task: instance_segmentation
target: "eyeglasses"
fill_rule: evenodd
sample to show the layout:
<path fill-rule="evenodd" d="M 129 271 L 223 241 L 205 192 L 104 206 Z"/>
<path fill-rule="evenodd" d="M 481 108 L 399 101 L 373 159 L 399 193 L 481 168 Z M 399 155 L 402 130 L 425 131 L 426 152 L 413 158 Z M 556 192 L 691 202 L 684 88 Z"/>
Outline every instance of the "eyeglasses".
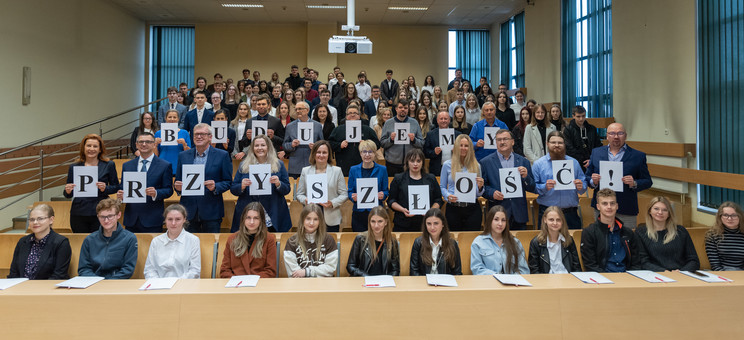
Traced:
<path fill-rule="evenodd" d="M 738 219 L 739 217 L 739 215 L 737 214 L 722 214 L 721 217 L 727 219 Z"/>
<path fill-rule="evenodd" d="M 512 140 L 512 138 L 499 138 L 495 139 L 496 141 L 497 142 L 506 142 L 510 140 Z"/>
<path fill-rule="evenodd" d="M 194 136 L 197 137 L 203 138 L 206 137 L 211 136 L 211 133 L 194 133 Z"/>
<path fill-rule="evenodd" d="M 361 154 L 374 154 L 374 152 L 370 150 L 363 150 L 362 149 Z"/>
<path fill-rule="evenodd" d="M 98 218 L 99 220 L 104 221 L 109 221 L 115 219 L 116 215 L 99 215 Z"/>
<path fill-rule="evenodd" d="M 616 137 L 621 137 L 626 135 L 626 132 L 619 131 L 621 132 L 611 132 L 607 133 L 607 136 Z"/>
<path fill-rule="evenodd" d="M 141 141 L 137 141 L 137 144 L 147 145 L 148 144 L 153 144 L 154 142 L 155 141 L 147 140 L 139 140 Z"/>
<path fill-rule="evenodd" d="M 38 218 L 29 218 L 28 221 L 31 225 L 32 224 L 36 222 L 41 222 L 49 218 L 50 217 L 40 217 Z"/>

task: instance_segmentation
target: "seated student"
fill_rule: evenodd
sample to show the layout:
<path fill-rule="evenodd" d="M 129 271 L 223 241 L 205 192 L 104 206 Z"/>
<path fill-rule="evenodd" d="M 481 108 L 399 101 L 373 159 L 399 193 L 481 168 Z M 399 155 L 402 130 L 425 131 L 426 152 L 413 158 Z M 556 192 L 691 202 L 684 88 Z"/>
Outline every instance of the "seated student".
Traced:
<path fill-rule="evenodd" d="M 171 204 L 164 210 L 166 233 L 156 236 L 151 243 L 145 265 L 144 274 L 146 279 L 154 278 L 175 277 L 186 279 L 199 279 L 201 272 L 201 264 L 200 241 L 198 237 L 184 230 L 187 219 L 186 209 L 181 204 Z"/>
<path fill-rule="evenodd" d="M 387 209 L 381 206 L 375 206 L 369 214 L 367 232 L 357 235 L 351 248 L 347 265 L 347 270 L 351 276 L 386 275 L 391 275 L 396 276 L 400 274 L 400 266 L 399 245 L 392 232 L 392 226 L 389 219 Z"/>
<path fill-rule="evenodd" d="M 29 229 L 33 232 L 21 238 L 15 247 L 9 273 L 8 278 L 24 278 L 41 280 L 46 279 L 69 279 L 68 271 L 71 255 L 71 249 L 68 239 L 52 230 L 52 226 L 54 222 L 54 210 L 46 204 L 39 204 L 32 209 L 29 214 Z"/>
<path fill-rule="evenodd" d="M 88 235 L 84 240 L 80 251 L 78 272 L 78 276 L 101 276 L 107 279 L 128 279 L 133 275 L 138 256 L 136 236 L 122 227 L 118 222 L 121 216 L 120 205 L 117 200 L 107 198 L 98 203 L 96 211 L 100 224 L 99 230 Z"/>
<path fill-rule="evenodd" d="M 415 239 L 412 247 L 410 259 L 410 276 L 423 276 L 427 274 L 441 274 L 462 275 L 460 254 L 458 243 L 450 235 L 445 216 L 438 208 L 433 208 L 428 210 L 424 217 L 422 224 L 422 235 Z"/>
<path fill-rule="evenodd" d="M 677 271 L 681 270 L 692 271 L 699 269 L 700 263 L 694 245 L 688 232 L 682 225 L 676 225 L 671 202 L 665 197 L 657 196 L 650 201 L 646 216 L 646 224 L 639 226 L 636 230 L 636 235 L 640 243 L 639 254 L 642 268 L 658 272 L 665 271 Z"/>
<path fill-rule="evenodd" d="M 172 172 L 172 176 L 175 176 L 176 172 L 176 166 L 178 159 L 178 154 L 182 151 L 189 150 L 191 147 L 191 139 L 187 130 L 181 129 L 180 128 L 177 133 L 177 145 L 171 145 L 165 146 L 161 145 L 162 141 L 162 130 L 157 131 L 154 136 L 156 145 L 155 154 L 160 158 L 167 161 L 171 164 Z M 178 123 L 179 119 L 178 112 L 175 110 L 167 110 L 165 119 L 167 123 Z"/>
<path fill-rule="evenodd" d="M 220 278 L 229 278 L 236 275 L 258 275 L 263 278 L 271 278 L 276 277 L 277 270 L 276 247 L 276 240 L 274 235 L 268 233 L 266 222 L 266 213 L 260 202 L 250 202 L 245 208 L 240 216 L 240 229 L 228 237 L 220 270 Z"/>
<path fill-rule="evenodd" d="M 424 158 L 423 150 L 416 148 L 412 148 L 406 153 L 404 161 L 404 172 L 395 175 L 390 185 L 388 201 L 388 205 L 394 212 L 394 216 L 393 220 L 395 231 L 416 231 L 420 230 L 424 218 L 420 215 L 411 215 L 409 209 L 411 204 L 408 200 L 409 186 L 414 185 L 425 185 L 429 187 L 429 198 L 430 208 L 439 208 L 443 203 L 439 186 L 436 177 L 432 174 L 428 174 L 423 170 Z"/>
<path fill-rule="evenodd" d="M 284 249 L 284 259 L 287 275 L 292 278 L 311 277 L 330 277 L 335 275 L 339 254 L 336 242 L 331 235 L 327 234 L 323 210 L 322 206 L 315 204 L 307 204 L 300 213 L 300 224 L 296 234 L 290 237 Z"/>
<path fill-rule="evenodd" d="M 597 205 L 600 215 L 598 219 L 583 230 L 581 242 L 581 254 L 583 261 L 583 265 L 586 271 L 605 272 L 624 272 L 628 270 L 634 270 L 641 269 L 641 263 L 639 253 L 639 243 L 632 229 L 623 227 L 622 222 L 615 217 L 618 209 L 615 192 L 607 187 L 595 193 L 597 200 Z"/>
<path fill-rule="evenodd" d="M 483 232 L 475 238 L 471 246 L 471 270 L 474 275 L 511 274 L 529 274 L 529 269 L 525 260 L 525 254 L 524 249 L 520 241 L 513 236 L 510 231 L 505 209 L 501 205 L 491 207 L 486 216 Z"/>
<path fill-rule="evenodd" d="M 712 270 L 716 271 L 727 270 L 744 270 L 744 228 L 742 228 L 742 220 L 744 217 L 744 213 L 739 205 L 730 201 L 722 203 L 719 207 L 716 217 L 715 223 L 707 232 L 705 236 L 705 245 L 706 251 Z"/>
<path fill-rule="evenodd" d="M 528 263 L 531 274 L 545 273 L 550 274 L 575 272 L 582 271 L 574 239 L 568 232 L 568 228 L 562 210 L 556 206 L 552 206 L 547 208 L 543 216 L 540 233 L 531 240 L 529 248 Z"/>

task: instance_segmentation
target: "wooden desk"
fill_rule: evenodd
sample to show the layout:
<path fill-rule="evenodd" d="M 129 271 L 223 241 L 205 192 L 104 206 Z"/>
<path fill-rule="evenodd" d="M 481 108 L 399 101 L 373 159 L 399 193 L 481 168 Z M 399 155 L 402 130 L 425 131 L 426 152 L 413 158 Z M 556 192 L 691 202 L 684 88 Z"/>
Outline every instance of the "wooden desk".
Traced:
<path fill-rule="evenodd" d="M 726 272 L 732 283 L 708 284 L 678 273 L 666 274 L 678 283 L 648 283 L 627 274 L 606 274 L 616 284 L 592 285 L 582 283 L 569 274 L 525 276 L 534 287 L 517 287 L 503 286 L 490 276 L 457 276 L 459 287 L 429 287 L 423 277 L 397 277 L 396 288 L 362 288 L 363 278 L 280 279 L 261 279 L 255 288 L 225 289 L 226 279 L 180 280 L 171 291 L 137 291 L 144 280 L 114 280 L 101 282 L 85 290 L 54 289 L 52 281 L 25 282 L 0 293 L 0 310 L 7 311 L 0 320 L 0 328 L 7 339 L 68 338 L 158 338 L 167 339 L 244 338 L 297 338 L 296 332 L 311 338 L 410 338 L 489 339 L 499 335 L 505 338 L 530 339 L 574 339 L 595 338 L 626 339 L 629 335 L 644 338 L 738 338 L 744 331 L 740 316 L 744 308 L 744 272 Z"/>

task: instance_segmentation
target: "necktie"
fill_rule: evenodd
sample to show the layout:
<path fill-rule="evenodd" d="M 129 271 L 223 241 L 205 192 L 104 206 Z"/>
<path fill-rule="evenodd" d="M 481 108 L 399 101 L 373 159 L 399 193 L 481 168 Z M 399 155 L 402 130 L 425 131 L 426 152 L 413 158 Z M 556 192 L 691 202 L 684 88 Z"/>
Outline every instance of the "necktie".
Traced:
<path fill-rule="evenodd" d="M 175 103 L 172 103 L 171 105 L 171 109 L 175 109 Z"/>
<path fill-rule="evenodd" d="M 147 166 L 148 160 L 144 160 L 144 159 L 140 162 L 142 162 L 142 165 L 141 172 L 147 172 Z"/>

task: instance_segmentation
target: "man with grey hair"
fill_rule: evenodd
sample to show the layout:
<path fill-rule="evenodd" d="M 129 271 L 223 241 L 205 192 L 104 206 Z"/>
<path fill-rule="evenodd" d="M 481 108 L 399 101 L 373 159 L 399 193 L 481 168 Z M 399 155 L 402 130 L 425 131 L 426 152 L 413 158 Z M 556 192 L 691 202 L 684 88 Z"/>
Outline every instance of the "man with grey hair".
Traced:
<path fill-rule="evenodd" d="M 424 146 L 423 150 L 426 158 L 430 159 L 428 171 L 436 176 L 440 175 L 442 163 L 451 158 L 451 150 L 448 152 L 443 152 L 440 143 L 439 130 L 444 129 L 451 128 L 450 124 L 451 120 L 448 111 L 440 111 L 436 117 L 436 123 L 437 127 L 428 132 L 424 142 Z M 455 129 L 452 142 L 454 143 L 454 139 L 461 133 Z"/>
<path fill-rule="evenodd" d="M 388 176 L 392 177 L 396 174 L 404 171 L 404 159 L 407 152 L 412 148 L 422 148 L 424 143 L 420 127 L 417 121 L 408 116 L 408 100 L 400 100 L 395 106 L 396 114 L 393 118 L 387 120 L 383 126 L 381 134 L 380 142 L 383 149 L 386 162 L 386 167 L 388 171 Z M 408 144 L 395 144 L 396 137 L 395 123 L 409 123 Z"/>
<path fill-rule="evenodd" d="M 507 125 L 503 122 L 496 118 L 496 105 L 492 102 L 485 102 L 482 107 L 482 114 L 484 118 L 474 124 L 469 135 L 474 144 L 475 154 L 478 161 L 491 154 L 496 152 L 496 148 L 492 149 L 485 149 L 486 142 L 485 141 L 486 138 L 493 138 L 494 136 L 489 137 L 485 135 L 485 127 L 497 127 L 500 129 L 508 129 Z"/>
<path fill-rule="evenodd" d="M 322 126 L 319 122 L 309 119 L 309 105 L 305 102 L 298 102 L 295 106 L 295 110 L 298 118 L 287 125 L 285 129 L 285 134 L 282 146 L 286 156 L 289 160 L 288 169 L 288 174 L 295 179 L 299 177 L 303 167 L 310 165 L 309 158 L 314 143 L 323 139 Z M 313 126 L 312 136 L 308 135 L 302 135 L 308 133 L 308 131 L 300 131 L 299 122 L 311 122 Z M 301 144 L 300 138 L 305 139 L 309 138 L 311 142 L 308 144 Z"/>

